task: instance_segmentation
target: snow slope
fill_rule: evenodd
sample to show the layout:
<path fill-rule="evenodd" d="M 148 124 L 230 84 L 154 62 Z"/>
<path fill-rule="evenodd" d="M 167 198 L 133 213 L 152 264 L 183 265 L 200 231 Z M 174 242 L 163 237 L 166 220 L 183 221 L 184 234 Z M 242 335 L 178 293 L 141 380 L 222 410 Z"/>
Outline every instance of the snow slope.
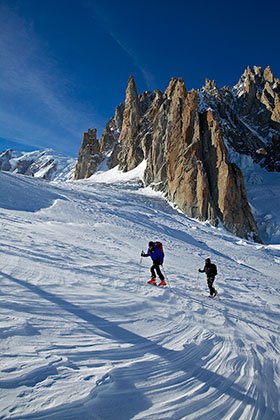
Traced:
<path fill-rule="evenodd" d="M 0 173 L 1 252 L 0 257 L 0 418 L 19 419 L 224 419 L 280 419 L 279 392 L 280 245 L 263 246 L 237 239 L 224 231 L 190 219 L 174 209 L 159 195 L 140 186 L 141 171 L 135 171 L 130 178 L 112 183 L 101 172 L 89 180 L 56 184 L 17 175 Z M 145 285 L 149 275 L 150 259 L 140 259 L 140 253 L 151 239 L 163 241 L 166 256 L 164 266 L 170 287 L 163 289 Z M 220 298 L 209 299 L 205 277 L 197 272 L 208 256 L 219 266 L 216 284 Z"/>
<path fill-rule="evenodd" d="M 248 199 L 255 219 L 257 223 L 261 238 L 264 243 L 280 244 L 280 239 L 280 172 L 269 172 L 259 165 L 254 163 L 251 157 L 247 155 L 237 153 L 233 149 L 229 148 L 229 150 L 231 161 L 236 163 L 242 171 L 244 177 Z"/>

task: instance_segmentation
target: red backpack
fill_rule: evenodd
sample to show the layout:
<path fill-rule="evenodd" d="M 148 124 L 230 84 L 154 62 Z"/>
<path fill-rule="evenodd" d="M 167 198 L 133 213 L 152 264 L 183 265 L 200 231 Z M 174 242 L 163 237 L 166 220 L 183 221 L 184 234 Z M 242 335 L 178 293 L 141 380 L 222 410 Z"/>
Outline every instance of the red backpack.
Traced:
<path fill-rule="evenodd" d="M 161 242 L 157 241 L 154 243 L 156 248 L 158 248 L 162 253 L 164 257 L 163 244 Z"/>

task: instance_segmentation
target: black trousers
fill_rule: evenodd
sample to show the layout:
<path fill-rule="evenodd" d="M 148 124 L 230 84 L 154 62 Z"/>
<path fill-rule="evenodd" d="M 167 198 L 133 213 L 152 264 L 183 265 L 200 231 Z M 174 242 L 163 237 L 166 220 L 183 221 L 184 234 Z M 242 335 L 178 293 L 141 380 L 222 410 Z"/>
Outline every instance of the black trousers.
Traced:
<path fill-rule="evenodd" d="M 209 288 L 210 294 L 211 295 L 215 294 L 216 292 L 215 288 L 213 286 L 213 282 L 214 284 L 215 277 L 207 277 L 207 283 Z"/>
<path fill-rule="evenodd" d="M 155 273 L 156 271 L 159 277 L 161 281 L 162 279 L 163 281 L 164 277 L 160 269 L 160 264 L 159 264 L 155 262 L 154 262 L 152 266 L 151 267 L 150 272 L 151 270 L 152 277 L 156 277 L 156 273 Z"/>

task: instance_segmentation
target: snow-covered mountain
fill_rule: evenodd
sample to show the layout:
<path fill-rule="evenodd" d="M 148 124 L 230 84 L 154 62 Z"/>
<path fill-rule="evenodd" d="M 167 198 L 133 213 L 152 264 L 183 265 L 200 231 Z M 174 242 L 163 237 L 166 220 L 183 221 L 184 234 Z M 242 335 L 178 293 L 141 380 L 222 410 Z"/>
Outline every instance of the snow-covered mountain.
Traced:
<path fill-rule="evenodd" d="M 41 151 L 23 152 L 18 152 L 11 149 L 8 149 L 0 153 L 0 170 L 32 176 L 49 180 L 59 180 L 63 181 L 71 178 L 76 164 L 76 160 L 72 158 L 63 156 L 51 149 Z"/>
<path fill-rule="evenodd" d="M 195 221 L 171 207 L 161 194 L 143 186 L 145 162 L 131 171 L 122 173 L 116 168 L 93 175 L 90 179 L 67 183 L 45 182 L 34 177 L 25 177 L 7 172 L 0 172 L 0 201 L 1 233 L 0 276 L 0 419 L 130 419 L 271 420 L 280 418 L 280 374 L 279 370 L 280 334 L 279 276 L 280 245 L 263 245 L 236 238 L 221 227 L 215 228 L 208 223 Z M 164 289 L 148 285 L 150 258 L 140 258 L 141 249 L 146 249 L 148 240 L 162 240 L 165 253 L 164 271 L 169 285 Z M 205 275 L 197 272 L 207 256 L 219 267 L 215 284 L 219 298 L 209 299 Z"/>

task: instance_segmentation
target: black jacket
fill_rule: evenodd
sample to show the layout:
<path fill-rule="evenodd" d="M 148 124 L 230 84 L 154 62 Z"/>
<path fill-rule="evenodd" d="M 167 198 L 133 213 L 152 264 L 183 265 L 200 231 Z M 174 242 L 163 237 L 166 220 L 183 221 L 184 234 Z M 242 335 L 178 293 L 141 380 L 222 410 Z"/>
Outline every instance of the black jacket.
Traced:
<path fill-rule="evenodd" d="M 209 277 L 214 278 L 217 274 L 217 269 L 215 264 L 211 263 L 209 264 L 205 264 L 204 269 L 199 271 L 201 272 L 205 272 L 208 278 Z"/>

